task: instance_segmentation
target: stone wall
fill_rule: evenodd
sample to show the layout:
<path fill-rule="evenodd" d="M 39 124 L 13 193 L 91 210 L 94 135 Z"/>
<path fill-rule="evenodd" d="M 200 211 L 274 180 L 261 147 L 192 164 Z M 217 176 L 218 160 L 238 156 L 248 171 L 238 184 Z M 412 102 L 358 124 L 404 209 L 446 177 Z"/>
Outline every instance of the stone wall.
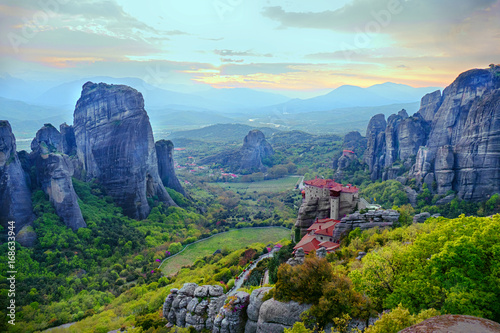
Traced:
<path fill-rule="evenodd" d="M 362 230 L 364 230 L 376 227 L 391 227 L 394 223 L 398 222 L 399 216 L 399 212 L 392 210 L 375 210 L 362 214 L 357 212 L 345 217 L 341 219 L 341 222 L 336 225 L 333 234 L 334 242 L 339 242 L 342 237 L 358 227 Z"/>
<path fill-rule="evenodd" d="M 264 302 L 263 297 L 271 288 L 265 287 L 254 290 L 251 295 L 245 292 L 238 292 L 233 296 L 224 295 L 221 286 L 199 286 L 194 283 L 187 283 L 180 289 L 172 289 L 170 293 L 166 298 L 163 307 L 163 315 L 169 322 L 168 326 L 189 327 L 194 327 L 197 331 L 208 330 L 214 333 L 274 333 L 283 332 L 284 328 L 291 328 L 295 322 L 300 321 L 300 314 L 311 307 L 307 304 L 299 304 L 293 301 L 285 303 L 271 299 Z"/>

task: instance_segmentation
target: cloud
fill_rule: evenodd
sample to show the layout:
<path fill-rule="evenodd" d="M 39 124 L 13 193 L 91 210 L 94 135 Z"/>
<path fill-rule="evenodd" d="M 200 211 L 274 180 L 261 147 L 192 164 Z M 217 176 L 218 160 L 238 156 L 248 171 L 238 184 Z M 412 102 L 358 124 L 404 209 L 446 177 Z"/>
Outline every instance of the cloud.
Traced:
<path fill-rule="evenodd" d="M 217 49 L 213 51 L 214 54 L 227 57 L 235 56 L 242 57 L 273 57 L 273 55 L 269 53 L 265 54 L 263 54 L 255 53 L 249 50 L 247 51 L 236 51 L 228 49 L 223 49 L 221 50 Z"/>
<path fill-rule="evenodd" d="M 221 58 L 221 61 L 224 63 L 243 63 L 244 61 L 244 59 L 239 59 L 225 58 Z"/>
<path fill-rule="evenodd" d="M 191 35 L 188 33 L 183 31 L 177 30 L 172 30 L 168 31 L 165 31 L 164 34 L 167 35 L 171 36 L 186 35 Z"/>
<path fill-rule="evenodd" d="M 485 45 L 484 41 L 495 37 L 500 29 L 500 0 L 444 0 L 438 1 L 424 0 L 354 0 L 339 9 L 317 12 L 287 12 L 281 7 L 268 7 L 263 10 L 262 15 L 280 23 L 280 28 L 325 29 L 340 33 L 349 34 L 353 37 L 341 48 L 354 49 L 370 47 L 375 47 L 377 43 L 370 43 L 376 38 L 383 35 L 390 36 L 392 43 L 401 49 L 409 49 L 418 50 L 423 54 L 446 54 L 457 51 L 468 53 L 472 52 L 476 53 L 492 51 L 499 55 L 499 46 Z M 316 54 L 317 57 L 326 55 Z"/>
<path fill-rule="evenodd" d="M 345 32 L 352 32 L 358 27 L 363 26 L 369 22 L 378 19 L 387 21 L 387 28 L 393 30 L 390 25 L 422 25 L 423 20 L 426 24 L 445 24 L 461 22 L 473 12 L 487 9 L 499 1 L 495 0 L 480 0 L 476 1 L 464 0 L 443 0 L 439 1 L 425 0 L 354 0 L 341 8 L 333 11 L 329 10 L 320 12 L 286 12 L 281 6 L 267 7 L 262 11 L 263 16 L 280 22 L 283 27 L 326 29 Z"/>

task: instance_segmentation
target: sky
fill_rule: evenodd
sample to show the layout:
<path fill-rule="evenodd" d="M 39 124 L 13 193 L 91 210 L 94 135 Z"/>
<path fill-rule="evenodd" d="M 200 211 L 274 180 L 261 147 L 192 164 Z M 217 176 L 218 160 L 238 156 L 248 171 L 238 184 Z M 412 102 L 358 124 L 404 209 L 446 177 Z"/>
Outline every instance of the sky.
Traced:
<path fill-rule="evenodd" d="M 463 71 L 473 68 L 486 68 L 491 63 L 500 63 L 500 0 L 293 0 L 140 0 L 0 0 L 0 73 L 30 80 L 69 80 L 94 76 L 137 77 L 152 85 L 182 89 L 225 88 L 241 87 L 283 93 L 288 95 L 315 94 L 347 84 L 365 87 L 389 81 L 419 87 L 432 86 L 445 87 Z"/>

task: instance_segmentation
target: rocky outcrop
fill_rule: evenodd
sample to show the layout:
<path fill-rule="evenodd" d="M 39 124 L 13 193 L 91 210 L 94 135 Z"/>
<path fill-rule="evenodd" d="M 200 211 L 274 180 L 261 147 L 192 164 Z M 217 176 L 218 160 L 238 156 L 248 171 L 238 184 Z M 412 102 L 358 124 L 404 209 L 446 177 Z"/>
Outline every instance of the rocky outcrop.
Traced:
<path fill-rule="evenodd" d="M 364 160 L 368 165 L 371 175 L 372 181 L 381 178 L 384 180 L 397 178 L 410 169 L 413 163 L 413 160 L 419 149 L 419 147 L 425 144 L 430 128 L 429 123 L 418 113 L 410 118 L 404 109 L 399 112 L 390 116 L 384 130 L 384 116 L 381 114 L 373 117 L 367 129 L 367 138 L 370 132 L 367 150 L 366 149 Z"/>
<path fill-rule="evenodd" d="M 424 213 L 416 214 L 413 218 L 413 223 L 424 223 L 427 219 L 431 217 L 431 214 L 427 212 L 422 212 Z"/>
<path fill-rule="evenodd" d="M 358 160 L 358 156 L 363 156 L 366 149 L 367 142 L 366 138 L 362 136 L 359 132 L 353 131 L 345 135 L 342 146 L 343 152 L 341 156 L 334 159 L 333 167 L 336 171 L 334 178 L 339 181 L 343 179 L 344 174 L 344 170 L 352 166 L 356 167 L 360 164 Z"/>
<path fill-rule="evenodd" d="M 441 100 L 441 92 L 442 91 L 438 90 L 431 93 L 426 94 L 421 100 L 420 108 L 418 112 L 422 117 L 422 118 L 428 122 L 432 122 L 437 111 L 441 105 L 442 101 Z"/>
<path fill-rule="evenodd" d="M 30 189 L 29 189 L 21 163 L 16 152 L 16 147 L 15 138 L 8 120 L 7 121 L 0 121 L 0 224 L 6 229 L 8 229 L 8 221 L 15 221 L 15 231 L 19 237 L 15 239 L 25 246 L 32 246 L 35 238 L 34 232 L 29 228 L 34 220 Z M 19 232 L 23 229 L 22 233 Z"/>
<path fill-rule="evenodd" d="M 367 131 L 368 146 L 363 159 L 370 169 L 372 181 L 380 178 L 384 180 L 397 178 L 403 175 L 408 179 L 415 178 L 418 187 L 425 183 L 435 194 L 444 195 L 451 191 L 455 192 L 460 200 L 484 200 L 493 193 L 500 192 L 500 66 L 493 66 L 489 69 L 474 69 L 461 74 L 456 80 L 441 93 L 437 91 L 422 97 L 420 110 L 411 117 L 401 113 L 390 116 L 385 129 L 382 115 L 375 115 L 370 122 Z"/>
<path fill-rule="evenodd" d="M 364 158 L 364 162 L 368 165 L 372 180 L 380 178 L 382 170 L 381 165 L 385 163 L 385 157 L 382 153 L 385 142 L 385 132 L 387 125 L 384 114 L 377 114 L 371 118 L 367 128 L 366 134 L 367 142 L 367 148 L 365 152 Z"/>
<path fill-rule="evenodd" d="M 258 171 L 262 171 L 266 169 L 262 162 L 263 160 L 272 156 L 274 152 L 270 144 L 266 141 L 265 136 L 260 130 L 251 130 L 244 139 L 243 148 L 242 146 L 241 154 L 242 156 L 240 164 L 240 170 Z"/>
<path fill-rule="evenodd" d="M 300 314 L 311 307 L 310 305 L 293 302 L 284 303 L 271 299 L 264 302 L 263 298 L 271 288 L 265 287 L 253 291 L 251 295 L 245 292 L 237 292 L 232 296 L 224 295 L 221 286 L 199 286 L 193 283 L 187 283 L 180 289 L 172 289 L 166 298 L 163 307 L 163 315 L 171 325 L 182 327 L 193 327 L 198 331 L 206 330 L 216 333 L 264 333 L 283 332 L 283 328 L 291 328 L 295 322 L 300 321 Z"/>
<path fill-rule="evenodd" d="M 291 328 L 296 321 L 301 321 L 300 316 L 304 311 L 308 310 L 311 306 L 310 304 L 302 304 L 292 301 L 285 303 L 272 299 L 271 299 L 264 302 L 260 307 L 259 316 L 256 333 L 281 333 L 286 328 Z"/>
<path fill-rule="evenodd" d="M 304 200 L 300 206 L 297 218 L 295 225 L 296 228 L 300 228 L 301 232 L 301 237 L 307 233 L 307 229 L 313 224 L 316 219 L 320 219 L 329 218 L 331 212 L 330 201 L 330 197 L 322 197 L 317 199 L 309 200 Z"/>
<path fill-rule="evenodd" d="M 123 210 L 127 216 L 138 219 L 143 219 L 147 217 L 151 209 L 147 200 L 154 197 L 167 205 L 175 205 L 163 186 L 158 173 L 158 163 L 151 125 L 144 107 L 143 95 L 134 89 L 123 85 L 109 85 L 102 83 L 87 82 L 83 87 L 82 94 L 76 105 L 74 113 L 74 131 L 77 149 L 77 155 L 86 174 L 86 180 L 97 179 L 107 192 Z"/>
<path fill-rule="evenodd" d="M 437 194 L 445 194 L 451 190 L 455 191 L 459 199 L 472 200 L 483 200 L 493 193 L 500 192 L 500 67 L 483 70 L 479 69 L 471 70 L 461 74 L 443 93 L 442 102 L 435 115 L 426 146 L 421 148 L 417 156 L 416 163 L 409 176 L 416 178 L 418 184 L 437 182 Z"/>
<path fill-rule="evenodd" d="M 233 296 L 229 296 L 226 300 L 224 306 L 219 311 L 214 321 L 212 332 L 215 333 L 245 333 L 245 324 L 247 320 L 247 309 L 249 302 L 250 296 L 248 293 L 239 291 Z"/>
<path fill-rule="evenodd" d="M 186 194 L 184 189 L 180 183 L 175 173 L 173 154 L 174 144 L 169 140 L 160 140 L 155 143 L 155 147 L 158 161 L 158 170 L 160 178 L 164 186 L 171 188 L 185 196 Z"/>
<path fill-rule="evenodd" d="M 387 227 L 391 227 L 398 222 L 400 214 L 394 210 L 371 210 L 363 214 L 358 212 L 349 215 L 341 219 L 341 222 L 336 225 L 333 234 L 334 242 L 339 242 L 343 236 L 347 235 L 351 231 L 360 227 L 361 231 L 376 227 L 382 228 Z"/>
<path fill-rule="evenodd" d="M 349 150 L 354 151 L 354 153 L 362 157 L 367 147 L 367 138 L 363 137 L 358 131 L 352 131 L 345 135 L 343 141 L 343 150 Z"/>
<path fill-rule="evenodd" d="M 182 327 L 193 327 L 198 331 L 205 329 L 212 330 L 214 327 L 214 322 L 220 310 L 223 306 L 226 299 L 222 287 L 209 285 L 203 286 L 199 286 L 194 283 L 185 283 L 181 289 L 171 289 L 170 293 L 166 298 L 163 307 L 163 316 L 172 324 Z"/>
<path fill-rule="evenodd" d="M 273 288 L 267 287 L 257 289 L 252 292 L 250 296 L 249 304 L 247 310 L 247 315 L 248 319 L 245 328 L 245 333 L 256 333 L 258 324 L 259 316 L 260 309 L 263 303 L 263 297 Z"/>
<path fill-rule="evenodd" d="M 210 164 L 215 163 L 223 165 L 233 172 L 238 172 L 246 174 L 256 172 L 263 172 L 267 170 L 262 161 L 272 156 L 274 152 L 270 144 L 266 141 L 265 136 L 260 130 L 251 130 L 244 139 L 243 145 L 241 149 L 224 152 L 210 157 L 205 158 L 200 161 L 201 164 Z"/>
<path fill-rule="evenodd" d="M 487 319 L 464 315 L 439 315 L 441 316 L 432 317 L 417 324 L 402 330 L 398 333 L 424 333 L 428 332 L 439 333 L 455 333 L 470 332 L 493 333 L 500 332 L 500 324 L 496 322 Z"/>
<path fill-rule="evenodd" d="M 48 196 L 55 209 L 57 214 L 61 219 L 65 225 L 75 230 L 86 226 L 78 202 L 78 198 L 74 190 L 72 182 L 72 178 L 74 171 L 73 163 L 68 156 L 62 153 L 63 147 L 62 139 L 63 137 L 59 131 L 50 124 L 45 124 L 37 133 L 35 138 L 31 144 L 32 152 L 30 158 L 35 162 L 37 179 L 38 184 Z"/>
<path fill-rule="evenodd" d="M 71 156 L 75 155 L 76 153 L 76 140 L 73 126 L 68 125 L 64 123 L 60 125 L 61 141 L 61 151 L 65 154 Z"/>

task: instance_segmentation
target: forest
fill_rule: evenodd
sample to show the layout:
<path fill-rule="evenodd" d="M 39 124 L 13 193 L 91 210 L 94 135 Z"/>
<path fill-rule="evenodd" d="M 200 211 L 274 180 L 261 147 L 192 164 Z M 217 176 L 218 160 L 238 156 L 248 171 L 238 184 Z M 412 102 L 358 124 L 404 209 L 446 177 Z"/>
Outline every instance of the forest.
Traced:
<path fill-rule="evenodd" d="M 302 197 L 292 182 L 282 182 L 278 190 L 270 191 L 260 185 L 249 190 L 248 184 L 258 184 L 283 179 L 292 175 L 311 179 L 315 177 L 334 178 L 332 161 L 340 156 L 342 144 L 339 138 L 304 137 L 299 133 L 281 134 L 275 141 L 275 155 L 267 163 L 271 176 L 251 174 L 231 180 L 209 174 L 221 166 L 215 165 L 196 172 L 178 170 L 179 179 L 184 180 L 187 197 L 167 188 L 179 207 L 165 207 L 150 200 L 154 207 L 146 220 L 138 221 L 126 217 L 97 182 L 85 183 L 73 178 L 73 183 L 87 227 L 74 232 L 64 226 L 44 192 L 40 190 L 34 192 L 33 199 L 36 216 L 34 227 L 38 240 L 34 248 L 16 247 L 19 272 L 17 290 L 20 309 L 15 327 L 8 327 L 11 332 L 33 332 L 74 322 L 70 328 L 58 329 L 53 332 L 106 332 L 124 327 L 129 332 L 169 332 L 159 310 L 170 289 L 181 287 L 183 283 L 218 284 L 228 291 L 234 283 L 234 279 L 253 259 L 266 252 L 269 244 L 255 243 L 238 250 L 221 249 L 220 253 L 200 258 L 174 275 L 164 276 L 158 267 L 160 262 L 182 250 L 188 244 L 231 229 L 258 226 L 280 226 L 292 229 Z M 344 239 L 340 250 L 319 261 L 313 255 L 299 268 L 283 265 L 291 255 L 293 244 L 288 239 L 277 240 L 282 248 L 273 258 L 264 260 L 253 271 L 244 288 L 250 292 L 259 287 L 264 271 L 269 270 L 270 296 L 282 301 L 292 300 L 314 304 L 291 332 L 307 332 L 324 328 L 329 323 L 335 323 L 336 331 L 343 332 L 348 318 L 367 318 L 384 312 L 381 320 L 366 332 L 392 332 L 439 313 L 467 314 L 500 321 L 500 310 L 495 299 L 499 294 L 500 249 L 497 243 L 500 221 L 499 216 L 485 217 L 499 212 L 500 200 L 497 193 L 486 201 L 474 203 L 455 199 L 444 205 L 435 205 L 442 196 L 435 196 L 424 186 L 418 195 L 416 207 L 411 206 L 401 184 L 394 180 L 372 182 L 361 162 L 344 172 L 343 179 L 361 188 L 361 195 L 368 200 L 401 213 L 399 224 L 392 230 L 355 230 Z M 207 145 L 221 150 L 221 144 L 208 142 L 203 146 L 188 146 L 190 156 L 179 154 L 178 161 L 181 165 L 206 154 Z M 412 224 L 412 216 L 423 211 L 442 215 L 423 224 Z M 7 289 L 2 285 L 1 312 L 5 315 Z M 359 252 L 368 252 L 361 262 L 355 259 Z M 0 248 L 3 257 L 8 252 L 7 243 Z M 7 271 L 3 261 L 0 268 Z"/>

